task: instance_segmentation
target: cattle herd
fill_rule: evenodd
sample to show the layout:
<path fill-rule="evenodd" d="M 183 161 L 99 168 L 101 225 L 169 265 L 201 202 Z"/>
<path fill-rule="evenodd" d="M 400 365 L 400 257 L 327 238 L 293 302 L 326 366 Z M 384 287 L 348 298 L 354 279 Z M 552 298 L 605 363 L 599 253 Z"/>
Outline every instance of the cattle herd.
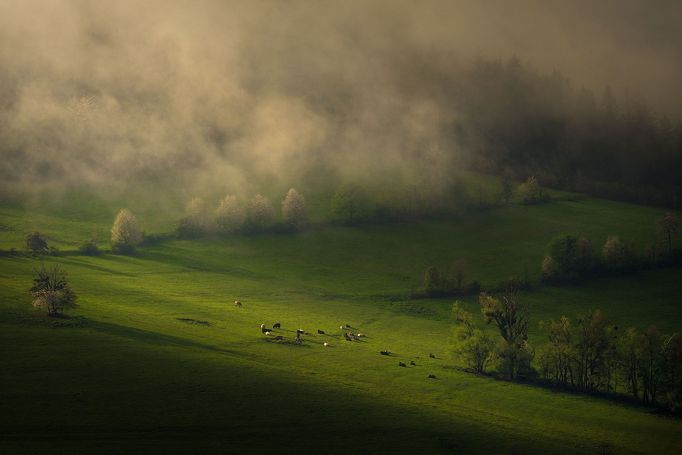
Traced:
<path fill-rule="evenodd" d="M 349 342 L 362 341 L 361 339 L 367 337 L 366 333 L 360 332 L 355 333 L 351 324 L 339 325 L 339 329 L 344 339 Z M 282 329 L 281 322 L 275 322 L 270 329 L 264 323 L 260 325 L 260 333 L 270 338 L 274 330 L 283 331 L 287 329 Z M 298 345 L 303 345 L 303 336 L 315 336 L 305 330 L 300 328 L 295 330 L 295 338 L 287 343 Z M 336 337 L 337 335 L 328 334 L 325 330 L 317 329 L 317 336 Z M 278 334 L 271 338 L 272 341 L 286 342 L 284 335 Z M 386 356 L 390 356 L 393 354 L 388 350 L 381 350 L 380 354 Z M 327 341 L 323 342 L 323 347 L 332 347 L 331 343 Z M 398 366 L 407 368 L 407 364 L 399 360 Z M 410 360 L 410 366 L 417 366 L 416 361 Z M 429 374 L 428 379 L 436 379 L 435 374 Z M 437 358 L 433 353 L 429 353 L 429 357 L 433 359 Z M 241 302 L 235 300 L 235 305 L 241 307 Z"/>

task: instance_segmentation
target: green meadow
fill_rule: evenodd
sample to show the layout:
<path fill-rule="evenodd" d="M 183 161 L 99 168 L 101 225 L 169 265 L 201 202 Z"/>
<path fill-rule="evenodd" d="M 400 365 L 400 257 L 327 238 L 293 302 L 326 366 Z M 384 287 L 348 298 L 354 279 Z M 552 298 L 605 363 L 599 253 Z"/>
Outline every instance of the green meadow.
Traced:
<path fill-rule="evenodd" d="M 79 296 L 78 307 L 67 311 L 68 318 L 49 318 L 31 307 L 28 289 L 40 259 L 23 256 L 0 256 L 0 344 L 4 353 L 0 377 L 0 450 L 4 453 L 200 453 L 204 452 L 367 453 L 479 453 L 677 453 L 682 442 L 682 421 L 648 408 L 606 398 L 562 392 L 473 375 L 462 370 L 449 353 L 452 299 L 411 299 L 409 294 L 422 288 L 424 269 L 432 264 L 446 270 L 459 257 L 466 261 L 465 281 L 479 280 L 486 289 L 513 275 L 539 281 L 539 267 L 548 241 L 563 232 L 586 234 L 599 249 L 608 235 L 619 235 L 641 249 L 655 240 L 655 221 L 663 212 L 659 209 L 593 199 L 564 197 L 544 206 L 517 205 L 480 211 L 443 221 L 403 222 L 346 227 L 323 223 L 298 234 L 239 235 L 195 240 L 169 240 L 139 249 L 134 256 L 106 254 L 94 257 L 78 254 L 78 245 L 94 234 L 104 240 L 116 210 L 105 216 L 108 207 L 76 207 L 69 213 L 4 204 L 0 209 L 0 248 L 22 250 L 26 233 L 39 229 L 63 254 L 41 260 L 47 265 L 60 263 Z M 541 320 L 601 309 L 617 324 L 642 328 L 655 323 L 664 333 L 681 330 L 682 271 L 670 268 L 587 281 L 580 285 L 557 287 L 539 286 L 521 295 L 531 305 L 531 342 L 544 342 L 538 324 Z M 173 220 L 150 209 L 136 213 L 147 232 L 161 233 L 173 230 Z M 362 341 L 345 342 L 340 325 L 368 334 Z M 258 326 L 281 322 L 282 328 L 266 337 Z M 290 343 L 299 327 L 309 333 L 300 347 Z M 477 299 L 468 296 L 462 303 L 478 316 Z"/>

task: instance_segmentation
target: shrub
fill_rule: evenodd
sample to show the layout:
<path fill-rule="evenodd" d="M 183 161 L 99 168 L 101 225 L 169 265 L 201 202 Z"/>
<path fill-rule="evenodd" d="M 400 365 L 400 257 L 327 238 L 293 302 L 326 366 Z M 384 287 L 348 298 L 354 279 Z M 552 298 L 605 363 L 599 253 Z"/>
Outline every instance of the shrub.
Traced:
<path fill-rule="evenodd" d="M 26 240 L 26 248 L 31 254 L 38 255 L 46 254 L 49 250 L 47 240 L 43 235 L 36 231 L 32 233 L 27 235 Z"/>
<path fill-rule="evenodd" d="M 81 254 L 93 256 L 100 255 L 102 251 L 98 247 L 95 239 L 89 239 L 79 246 L 79 251 Z"/>

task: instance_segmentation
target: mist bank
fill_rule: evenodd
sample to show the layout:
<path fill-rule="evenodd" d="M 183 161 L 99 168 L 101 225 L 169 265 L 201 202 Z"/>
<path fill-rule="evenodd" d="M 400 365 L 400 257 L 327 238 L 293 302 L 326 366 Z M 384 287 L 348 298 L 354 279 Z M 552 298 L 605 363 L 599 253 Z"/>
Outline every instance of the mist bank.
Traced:
<path fill-rule="evenodd" d="M 670 187 L 677 168 L 680 132 L 675 111 L 680 105 L 679 68 L 680 34 L 675 21 L 682 9 L 673 2 L 571 2 L 492 2 L 261 2 L 73 2 L 9 1 L 0 5 L 0 177 L 6 187 L 58 188 L 79 185 L 106 188 L 105 195 L 139 180 L 170 182 L 191 194 L 217 190 L 237 194 L 254 194 L 266 184 L 287 188 L 317 172 L 342 180 L 372 180 L 378 174 L 396 176 L 395 180 L 436 186 L 446 184 L 452 171 L 468 167 L 498 174 L 508 169 L 521 179 L 533 172 L 550 184 L 577 189 L 580 182 L 635 179 L 638 184 Z M 643 176 L 635 171 L 656 143 L 654 170 Z M 637 113 L 638 139 L 620 137 Z M 605 138 L 596 138 L 607 123 L 613 126 Z M 601 152 L 599 167 L 587 158 Z M 622 148 L 637 142 L 637 151 Z"/>

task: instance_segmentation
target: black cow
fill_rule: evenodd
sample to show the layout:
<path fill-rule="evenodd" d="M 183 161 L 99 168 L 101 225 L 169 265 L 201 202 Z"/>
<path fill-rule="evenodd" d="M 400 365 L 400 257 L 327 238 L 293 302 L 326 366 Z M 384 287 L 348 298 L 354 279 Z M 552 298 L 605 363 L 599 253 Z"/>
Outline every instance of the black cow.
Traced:
<path fill-rule="evenodd" d="M 318 329 L 317 332 L 318 334 L 323 335 L 326 333 L 322 330 Z"/>
<path fill-rule="evenodd" d="M 273 324 L 273 328 L 279 328 L 277 329 L 281 328 L 281 323 L 279 322 L 277 322 Z"/>

